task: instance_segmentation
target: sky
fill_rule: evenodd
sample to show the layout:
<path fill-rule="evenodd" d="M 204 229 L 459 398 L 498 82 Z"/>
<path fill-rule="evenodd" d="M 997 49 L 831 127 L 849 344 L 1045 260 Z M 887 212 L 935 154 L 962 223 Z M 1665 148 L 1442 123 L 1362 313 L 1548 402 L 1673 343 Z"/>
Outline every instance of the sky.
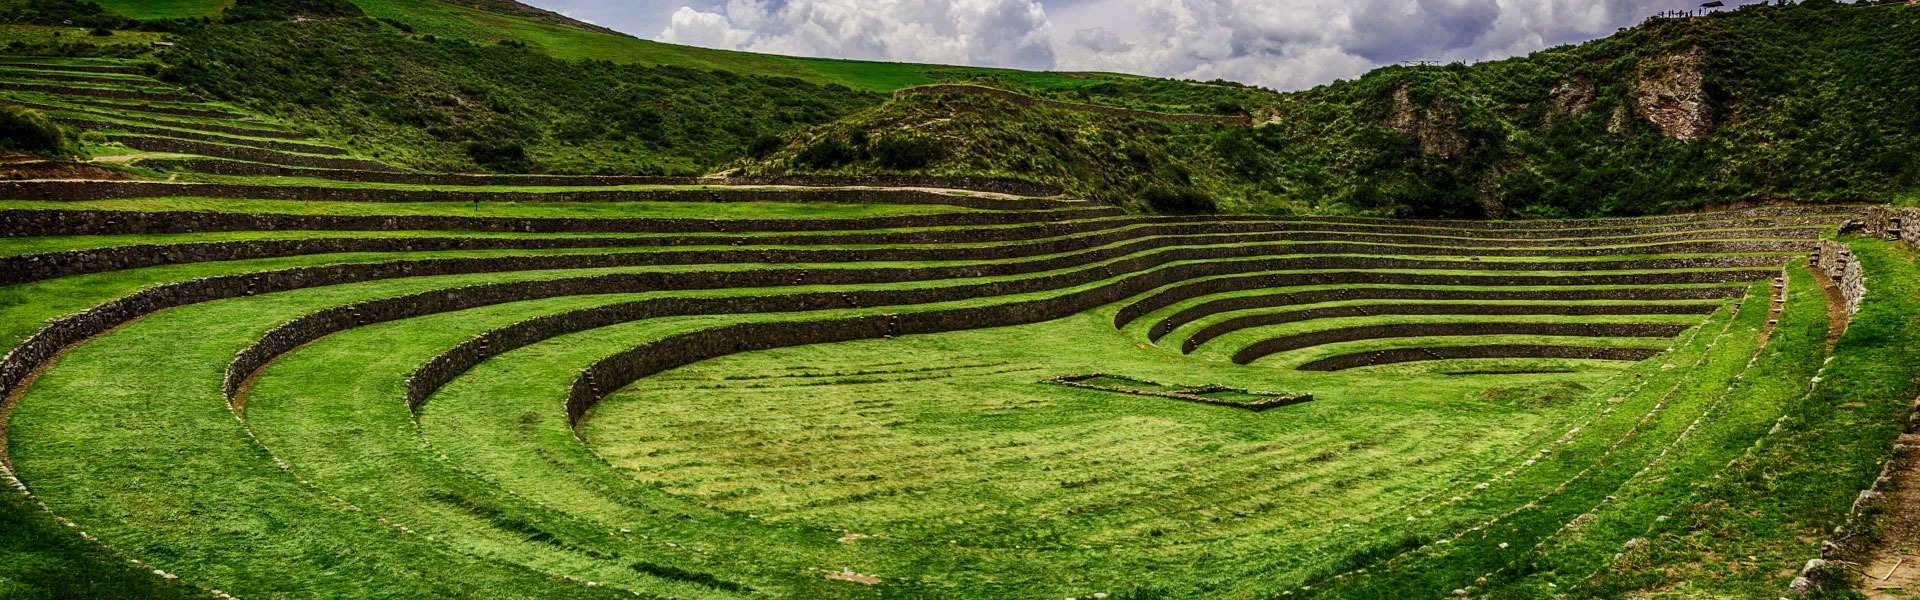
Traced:
<path fill-rule="evenodd" d="M 1225 79 L 1288 91 L 1352 78 L 1378 66 L 1415 60 L 1472 62 L 1516 56 L 1554 46 L 1604 37 L 1660 11 L 1697 9 L 1698 0 L 522 0 L 528 3 L 643 38 L 688 45 L 793 55 L 1046 70 L 1109 71 L 1200 80 Z M 1727 0 L 1728 9 L 1764 0 Z"/>

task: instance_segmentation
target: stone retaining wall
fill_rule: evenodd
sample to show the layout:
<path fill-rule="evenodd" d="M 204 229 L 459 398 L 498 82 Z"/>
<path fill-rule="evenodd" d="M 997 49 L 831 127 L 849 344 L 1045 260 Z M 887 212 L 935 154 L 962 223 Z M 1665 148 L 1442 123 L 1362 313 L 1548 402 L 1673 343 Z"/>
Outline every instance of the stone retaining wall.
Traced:
<path fill-rule="evenodd" d="M 1639 274 L 1565 275 L 1436 275 L 1420 285 L 1495 287 L 1505 286 L 1522 287 L 1717 284 L 1755 281 L 1776 277 L 1782 260 L 1775 258 L 1772 269 L 1749 269 L 1710 271 L 1674 271 Z M 1323 285 L 1334 283 L 1408 283 L 1396 281 L 1321 281 L 1308 274 L 1254 272 L 1250 274 L 1222 273 L 1222 277 L 1186 283 L 1150 295 L 1122 308 L 1115 317 L 1115 328 L 1121 328 L 1147 314 L 1188 299 L 1223 293 L 1269 288 Z"/>
<path fill-rule="evenodd" d="M 605 396 L 645 376 L 699 361 L 735 353 L 781 347 L 1026 324 L 1068 316 L 1186 278 L 1200 276 L 1175 267 L 1123 280 L 1079 293 L 1043 299 L 981 307 L 800 322 L 738 324 L 672 336 L 644 344 L 596 363 L 577 379 L 569 395 L 568 412 L 575 425 Z M 1411 274 L 1347 273 L 1357 284 L 1389 279 L 1401 284 L 1435 276 Z M 1573 281 L 1592 276 L 1569 276 Z M 1761 277 L 1773 271 L 1761 271 Z"/>
<path fill-rule="evenodd" d="M 1664 352 L 1664 348 L 1561 346 L 1557 345 L 1484 345 L 1380 350 L 1326 358 L 1303 364 L 1296 370 L 1313 371 L 1336 371 L 1367 366 L 1439 360 L 1505 358 L 1552 358 L 1626 361 L 1636 362 L 1654 357 Z"/>
<path fill-rule="evenodd" d="M 157 81 L 151 80 L 135 80 L 80 74 L 8 71 L 0 71 L 0 77 L 19 78 L 57 82 L 86 83 L 92 83 L 127 86 L 132 87 L 151 87 L 164 85 Z M 12 65 L 0 64 L 0 67 L 11 67 Z"/>
<path fill-rule="evenodd" d="M 145 75 L 144 70 L 138 67 L 126 66 L 92 65 L 68 65 L 22 62 L 0 61 L 0 65 L 17 68 L 56 71 L 65 71 L 89 73 L 106 73 L 136 75 Z"/>
<path fill-rule="evenodd" d="M 443 174 L 301 168 L 226 160 L 189 159 L 143 160 L 142 165 L 165 170 L 181 170 L 208 174 L 307 177 L 370 183 L 475 186 L 498 185 L 531 186 L 689 185 L 836 187 L 899 187 L 961 190 L 1035 197 L 1059 196 L 1065 192 L 1056 187 L 1009 179 L 923 176 L 780 176 L 758 177 L 617 176 Z"/>
<path fill-rule="evenodd" d="M 158 136 L 250 147 L 281 152 L 297 152 L 320 155 L 339 156 L 347 154 L 346 150 L 339 148 L 278 140 L 255 140 L 202 132 L 135 125 L 123 123 L 64 117 L 53 117 L 54 121 L 70 126 L 84 129 L 125 131 L 144 136 Z M 115 134 L 115 139 L 125 136 Z"/>
<path fill-rule="evenodd" d="M 617 248 L 687 246 L 868 245 L 879 243 L 873 240 L 846 240 L 850 235 L 797 235 L 735 238 L 673 236 L 596 238 L 381 237 L 138 244 L 0 257 L 0 285 L 162 265 L 241 260 L 330 253 Z M 847 260 L 992 260 L 1077 251 L 1138 239 L 1173 238 L 1155 247 L 1178 244 L 1259 243 L 1295 242 L 1297 252 L 1440 256 L 1589 257 L 1632 254 L 1679 254 L 1800 251 L 1812 243 L 1731 241 L 1589 248 L 1468 250 L 1443 246 L 1380 246 L 1395 237 L 1317 233 L 1220 234 L 1210 230 L 1221 225 L 1196 224 L 1184 226 L 1146 226 L 1036 242 L 1021 240 L 1002 245 L 910 251 L 866 249 L 824 254 L 820 251 L 758 250 L 759 258 L 767 262 L 837 262 Z M 977 239 L 927 242 L 910 238 L 886 243 L 950 243 Z M 1354 237 L 1365 238 L 1362 243 L 1338 243 Z M 888 236 L 902 239 L 913 234 L 904 232 Z"/>
<path fill-rule="evenodd" d="M 1627 288 L 1571 290 L 1443 290 L 1375 288 L 1332 289 L 1223 298 L 1202 303 L 1182 310 L 1154 324 L 1148 334 L 1150 340 L 1156 342 L 1179 327 L 1215 314 L 1235 311 L 1352 300 L 1436 300 L 1509 301 L 1547 300 L 1568 301 L 1615 300 L 1644 301 L 1726 299 L 1742 298 L 1746 295 L 1747 286 L 1714 286 L 1682 288 Z M 1185 351 L 1189 352 L 1200 343 L 1189 339 Z M 1219 325 L 1215 324 L 1195 334 L 1196 339 Z"/>
<path fill-rule="evenodd" d="M 1865 212 L 1864 219 L 1868 235 L 1906 242 L 1913 245 L 1920 245 L 1920 208 L 1872 207 Z"/>
<path fill-rule="evenodd" d="M 1182 353 L 1190 353 L 1207 342 L 1226 334 L 1245 329 L 1322 319 L 1367 317 L 1385 315 L 1558 315 L 1568 316 L 1708 314 L 1718 309 L 1718 304 L 1611 304 L 1605 305 L 1549 304 L 1516 305 L 1510 304 L 1375 304 L 1309 309 L 1249 315 L 1224 320 L 1197 331 L 1182 343 Z M 1480 300 L 1482 295 L 1532 296 L 1536 299 L 1562 299 L 1566 296 L 1594 296 L 1595 290 L 1546 290 L 1531 292 L 1484 292 L 1469 290 L 1375 289 L 1381 296 L 1424 297 L 1442 296 L 1450 300 Z M 1674 288 L 1633 288 L 1614 291 L 1607 300 L 1616 300 L 1634 292 L 1648 292 Z M 1331 296 L 1350 290 L 1325 290 L 1300 294 Z M 1368 294 L 1354 293 L 1346 296 L 1362 296 Z M 1723 289 L 1745 289 L 1729 287 Z"/>
<path fill-rule="evenodd" d="M 1135 117 L 1186 123 L 1215 123 L 1241 125 L 1252 125 L 1252 118 L 1248 115 L 1211 115 L 1158 112 L 1098 105 L 1066 102 L 1036 98 L 1001 89 L 965 84 L 933 84 L 900 89 L 893 94 L 896 99 L 912 95 L 941 94 L 967 94 L 991 96 L 1023 106 L 1041 105 L 1051 108 L 1101 113 L 1118 116 Z"/>
<path fill-rule="evenodd" d="M 1330 344 L 1370 340 L 1422 337 L 1518 335 L 1597 337 L 1671 338 L 1689 329 L 1693 325 L 1664 323 L 1514 322 L 1473 322 L 1469 323 L 1407 323 L 1359 326 L 1315 331 L 1273 338 L 1254 343 L 1236 352 L 1232 358 L 1233 363 L 1245 365 L 1274 354 Z"/>
<path fill-rule="evenodd" d="M 308 139 L 310 135 L 296 132 L 255 129 L 204 123 L 181 121 L 172 121 L 146 117 L 99 112 L 73 107 L 29 102 L 13 99 L 12 103 L 26 107 L 44 111 L 59 111 L 99 118 L 106 118 L 155 125 L 244 136 L 281 139 Z M 169 161 L 142 161 L 142 165 Z M 207 161 L 211 162 L 235 162 L 233 161 Z M 238 164 L 259 164 L 257 163 L 234 163 Z M 115 123 L 115 127 L 125 127 Z"/>
<path fill-rule="evenodd" d="M 118 135 L 114 140 L 132 148 L 152 152 L 164 152 L 212 156 L 285 165 L 340 169 L 393 170 L 397 168 L 371 160 L 294 154 L 251 147 L 201 142 L 170 137 L 161 137 L 137 135 Z M 118 182 L 123 183 L 160 183 L 156 182 Z"/>
<path fill-rule="evenodd" d="M 1866 289 L 1863 269 L 1849 247 L 1844 243 L 1828 239 L 1822 239 L 1810 265 L 1819 268 L 1835 281 L 1845 299 L 1846 309 L 1849 316 L 1857 313 L 1866 294 Z"/>
<path fill-rule="evenodd" d="M 1123 221 L 1081 222 L 1071 221 L 1125 215 L 1120 209 L 1107 207 L 1035 213 L 1017 219 L 1004 215 L 935 215 L 846 219 L 669 219 L 647 218 L 514 218 L 426 216 L 349 216 L 143 211 L 43 210 L 0 210 L 0 237 L 302 230 L 362 231 L 441 230 L 542 233 L 660 233 L 853 230 L 871 228 L 928 227 L 1049 222 L 1046 235 L 1061 235 L 1125 225 L 1209 224 L 1219 233 L 1322 232 L 1353 236 L 1362 231 L 1382 235 L 1427 236 L 1422 243 L 1444 242 L 1452 246 L 1517 247 L 1561 247 L 1599 243 L 1580 239 L 1509 240 L 1496 237 L 1468 238 L 1476 231 L 1396 226 L 1396 222 L 1369 219 L 1221 216 L 1193 217 L 1134 217 Z M 1807 227 L 1733 233 L 1707 231 L 1681 235 L 1690 228 L 1670 226 L 1641 229 L 1607 229 L 1606 233 L 1641 237 L 1607 237 L 1601 241 L 1617 244 L 1726 239 L 1731 235 L 1755 239 L 1813 239 L 1838 227 L 1823 217 L 1762 217 L 1732 221 L 1700 221 L 1695 228 L 1737 229 L 1813 223 Z M 953 242 L 1031 239 L 1031 229 L 1014 238 L 1004 237 L 1005 232 L 993 229 L 954 233 Z M 859 233 L 861 240 L 881 240 L 892 233 Z M 1376 240 L 1416 242 L 1415 237 L 1381 238 Z"/>
<path fill-rule="evenodd" d="M 79 96 L 152 102 L 171 102 L 194 103 L 202 100 L 196 96 L 181 94 L 158 93 L 123 90 L 73 87 L 45 84 L 37 84 L 6 82 L 0 82 L 0 90 L 34 92 L 60 96 Z"/>
<path fill-rule="evenodd" d="M 168 211 L 28 210 L 0 209 L 0 237 L 266 231 L 422 231 L 426 230 L 537 233 L 689 233 L 802 232 L 944 227 L 982 227 L 1123 216 L 1125 211 L 1110 207 L 1037 212 L 987 212 L 824 219 L 575 218 L 521 218 L 420 215 L 363 216 L 225 213 L 214 212 Z"/>
<path fill-rule="evenodd" d="M 256 119 L 247 115 L 214 110 L 147 104 L 129 104 L 78 99 L 62 99 L 73 104 L 113 109 L 158 114 L 239 121 L 251 121 Z"/>
<path fill-rule="evenodd" d="M 867 189 L 812 189 L 790 190 L 718 189 L 604 190 L 547 192 L 464 191 L 421 189 L 398 189 L 159 182 L 153 181 L 86 181 L 38 180 L 0 182 L 0 198 L 53 201 L 78 201 L 162 197 L 193 197 L 381 203 L 406 202 L 466 203 L 493 202 L 743 202 L 941 205 L 987 210 L 1038 210 L 1086 206 L 1091 204 L 1038 198 L 1002 199 L 913 190 Z"/>

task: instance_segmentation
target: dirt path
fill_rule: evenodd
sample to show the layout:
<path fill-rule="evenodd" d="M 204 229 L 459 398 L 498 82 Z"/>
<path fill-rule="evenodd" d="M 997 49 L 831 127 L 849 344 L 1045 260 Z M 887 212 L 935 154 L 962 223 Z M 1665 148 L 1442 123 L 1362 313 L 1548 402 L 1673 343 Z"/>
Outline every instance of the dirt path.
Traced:
<path fill-rule="evenodd" d="M 1893 490 L 1883 500 L 1888 516 L 1884 519 L 1880 545 L 1872 552 L 1872 558 L 1860 567 L 1864 582 L 1861 591 L 1874 600 L 1907 600 L 1920 594 L 1920 461 L 1916 455 L 1920 449 L 1920 435 L 1910 433 L 1901 435 L 1895 467 L 1891 472 Z"/>
<path fill-rule="evenodd" d="M 1830 355 L 1836 342 L 1844 333 L 1847 327 L 1850 316 L 1847 310 L 1846 300 L 1836 281 L 1831 278 L 1822 268 L 1816 267 L 1809 269 L 1827 296 L 1828 302 L 1829 330 L 1827 342 L 1827 350 Z"/>

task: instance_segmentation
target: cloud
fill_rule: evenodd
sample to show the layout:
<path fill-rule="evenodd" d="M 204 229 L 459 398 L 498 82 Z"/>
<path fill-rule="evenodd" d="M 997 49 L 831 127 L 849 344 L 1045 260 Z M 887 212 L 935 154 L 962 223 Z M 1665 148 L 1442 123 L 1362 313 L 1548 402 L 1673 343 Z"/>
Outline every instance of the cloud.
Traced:
<path fill-rule="evenodd" d="M 1134 31 L 1118 34 L 1103 26 L 1091 34 L 1082 29 L 1060 42 L 1057 67 L 1064 69 L 1124 71 L 1158 76 L 1200 79 L 1222 78 L 1284 89 L 1299 89 L 1357 76 L 1377 66 L 1410 60 L 1475 61 L 1508 57 L 1607 35 L 1658 11 L 1693 6 L 1686 0 L 1141 0 L 1136 2 L 1104 1 L 1073 6 L 1075 15 L 1131 10 Z"/>
<path fill-rule="evenodd" d="M 710 47 L 807 56 L 1038 69 L 1054 67 L 1052 24 L 1038 0 L 928 0 L 908 2 L 893 0 L 790 0 L 776 5 L 765 0 L 732 0 L 706 11 L 684 6 L 673 13 L 669 25 L 655 37 L 661 41 Z"/>
<path fill-rule="evenodd" d="M 707 8 L 680 7 L 656 37 L 663 41 L 712 47 L 811 56 L 1038 69 L 1114 71 L 1201 80 L 1226 79 L 1286 90 L 1301 89 L 1359 75 L 1382 65 L 1414 60 L 1470 62 L 1516 56 L 1554 46 L 1602 37 L 1659 11 L 1689 8 L 1701 0 L 1043 0 L 980 0 L 725 0 L 705 0 Z M 1763 0 L 1734 0 L 1730 6 Z"/>

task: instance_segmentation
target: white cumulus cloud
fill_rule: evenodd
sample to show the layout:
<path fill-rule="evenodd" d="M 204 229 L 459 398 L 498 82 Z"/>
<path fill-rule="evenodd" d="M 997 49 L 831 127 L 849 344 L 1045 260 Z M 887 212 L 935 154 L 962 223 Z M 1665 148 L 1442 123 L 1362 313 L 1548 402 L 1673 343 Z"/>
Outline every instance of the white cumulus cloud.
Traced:
<path fill-rule="evenodd" d="M 1656 12 L 1692 6 L 1685 0 L 1141 0 L 1133 2 L 1100 1 L 1075 5 L 1070 12 L 1077 16 L 1132 12 L 1128 17 L 1107 20 L 1131 26 L 1121 33 L 1118 26 L 1079 30 L 1059 42 L 1057 68 L 1073 70 L 1106 70 L 1205 80 L 1221 78 L 1285 89 L 1299 89 L 1359 75 L 1378 66 L 1409 60 L 1475 61 L 1519 55 L 1557 45 L 1602 37 Z"/>
<path fill-rule="evenodd" d="M 706 10 L 683 7 L 674 12 L 667 27 L 655 37 L 660 41 L 710 47 L 807 56 L 1004 67 L 1027 69 L 1048 69 L 1054 66 L 1052 25 L 1038 0 L 788 0 L 780 4 L 762 0 L 732 0 Z"/>

